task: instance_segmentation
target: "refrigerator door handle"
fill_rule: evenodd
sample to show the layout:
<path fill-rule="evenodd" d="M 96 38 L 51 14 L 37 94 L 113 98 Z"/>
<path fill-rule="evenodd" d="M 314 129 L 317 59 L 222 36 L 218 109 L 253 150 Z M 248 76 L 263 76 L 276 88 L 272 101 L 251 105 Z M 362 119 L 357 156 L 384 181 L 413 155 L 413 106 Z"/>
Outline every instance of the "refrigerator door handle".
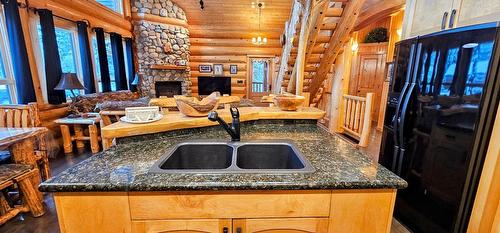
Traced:
<path fill-rule="evenodd" d="M 406 148 L 405 147 L 404 142 L 405 137 L 404 132 L 404 128 L 408 107 L 410 101 L 413 95 L 416 84 L 416 80 L 419 66 L 421 52 L 422 48 L 422 44 L 419 44 L 417 50 L 415 58 L 415 63 L 413 69 L 414 71 L 412 77 L 411 83 L 408 91 L 405 96 L 403 105 L 401 109 L 401 114 L 399 120 L 398 134 L 400 143 L 400 154 L 398 158 L 398 162 L 396 170 L 398 175 L 401 175 L 402 165 Z"/>
<path fill-rule="evenodd" d="M 405 83 L 401 91 L 397 104 L 394 117 L 392 121 L 393 129 L 394 147 L 394 151 L 392 163 L 391 170 L 395 172 L 396 170 L 397 160 L 400 148 L 400 144 L 398 138 L 399 116 L 400 118 L 399 114 L 402 104 L 402 102 L 408 88 L 411 75 L 412 71 L 411 67 L 413 64 L 415 49 L 415 44 L 412 44 L 410 48 L 410 56 L 408 66 L 408 70 L 405 79 Z"/>

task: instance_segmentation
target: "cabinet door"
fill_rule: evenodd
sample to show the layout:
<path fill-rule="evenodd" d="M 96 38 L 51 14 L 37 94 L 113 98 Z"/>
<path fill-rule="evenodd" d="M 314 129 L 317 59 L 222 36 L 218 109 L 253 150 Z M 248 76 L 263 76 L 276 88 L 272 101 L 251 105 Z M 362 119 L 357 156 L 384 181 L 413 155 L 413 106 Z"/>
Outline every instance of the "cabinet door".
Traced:
<path fill-rule="evenodd" d="M 241 219 L 233 220 L 233 233 L 291 233 L 324 233 L 328 232 L 328 218 L 297 218 L 293 219 L 289 218 L 283 219 Z"/>
<path fill-rule="evenodd" d="M 144 221 L 132 221 L 132 232 L 135 233 L 231 233 L 231 219 L 198 219 L 196 220 L 166 220 Z"/>
<path fill-rule="evenodd" d="M 497 21 L 500 17 L 500 1 L 494 0 L 496 1 L 488 0 L 462 0 L 457 21 L 457 26 L 465 26 L 470 25 L 490 22 Z M 458 10 L 458 6 L 454 7 Z"/>
<path fill-rule="evenodd" d="M 448 26 L 449 18 L 453 5 L 453 0 L 414 0 L 413 16 L 409 15 L 410 19 L 407 19 L 411 26 L 410 32 L 410 36 L 422 35 L 442 30 L 443 16 L 444 12 L 448 12 L 448 16 L 445 20 L 446 27 Z"/>

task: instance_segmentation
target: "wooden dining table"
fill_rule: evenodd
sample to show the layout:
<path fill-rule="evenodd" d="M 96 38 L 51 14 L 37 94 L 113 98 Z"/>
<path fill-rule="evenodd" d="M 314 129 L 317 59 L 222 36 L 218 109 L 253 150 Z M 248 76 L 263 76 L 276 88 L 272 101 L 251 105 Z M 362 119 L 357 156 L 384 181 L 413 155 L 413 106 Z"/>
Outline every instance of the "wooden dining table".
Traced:
<path fill-rule="evenodd" d="M 13 163 L 24 164 L 32 165 L 34 169 L 38 169 L 37 162 L 37 158 L 35 152 L 35 142 L 36 138 L 40 135 L 48 132 L 48 129 L 44 127 L 18 128 L 8 128 L 0 127 L 0 150 L 9 150 L 10 152 Z M 38 190 L 41 178 L 40 176 L 34 176 L 31 182 L 41 198 L 42 194 Z"/>

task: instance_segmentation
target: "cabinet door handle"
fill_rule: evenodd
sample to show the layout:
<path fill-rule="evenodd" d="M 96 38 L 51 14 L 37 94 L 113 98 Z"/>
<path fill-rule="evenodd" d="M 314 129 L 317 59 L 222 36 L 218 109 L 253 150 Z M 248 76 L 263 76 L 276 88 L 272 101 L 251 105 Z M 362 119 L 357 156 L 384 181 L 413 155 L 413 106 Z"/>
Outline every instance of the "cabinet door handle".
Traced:
<path fill-rule="evenodd" d="M 449 28 L 453 28 L 454 27 L 455 15 L 456 17 L 457 10 L 455 9 L 453 9 L 450 16 L 449 24 Z"/>
<path fill-rule="evenodd" d="M 242 233 L 242 230 L 239 226 L 236 230 L 236 233 Z"/>
<path fill-rule="evenodd" d="M 223 229 L 223 233 L 228 233 L 228 227 L 224 227 Z"/>
<path fill-rule="evenodd" d="M 442 19 L 441 28 L 441 30 L 444 30 L 446 27 L 446 23 L 448 16 L 448 12 L 444 12 Z"/>

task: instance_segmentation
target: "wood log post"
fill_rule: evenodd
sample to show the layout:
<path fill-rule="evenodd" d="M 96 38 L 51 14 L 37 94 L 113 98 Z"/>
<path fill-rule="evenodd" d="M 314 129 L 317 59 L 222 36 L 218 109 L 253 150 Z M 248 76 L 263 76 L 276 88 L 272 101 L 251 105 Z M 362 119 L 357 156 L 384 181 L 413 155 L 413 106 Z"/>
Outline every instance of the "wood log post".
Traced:
<path fill-rule="evenodd" d="M 363 121 L 363 128 L 361 129 L 361 133 L 360 137 L 359 146 L 364 147 L 368 146 L 370 132 L 371 130 L 371 120 L 372 122 L 371 116 L 371 112 L 373 100 L 373 93 L 367 93 L 366 98 L 366 107 L 364 112 Z"/>
<path fill-rule="evenodd" d="M 92 154 L 93 152 L 94 154 L 99 152 L 99 146 L 98 131 L 96 125 L 93 124 L 88 126 L 89 132 L 90 142 Z"/>
<path fill-rule="evenodd" d="M 23 201 L 29 208 L 33 216 L 36 217 L 42 216 L 45 212 L 42 202 L 42 195 L 37 188 L 39 184 L 37 182 L 36 186 L 30 181 L 34 180 L 29 177 L 39 177 L 39 173 L 38 169 L 33 169 L 33 170 L 22 176 L 15 178 L 23 195 Z"/>
<path fill-rule="evenodd" d="M 73 147 L 71 137 L 70 130 L 68 125 L 60 125 L 61 132 L 63 140 L 63 143 L 64 153 L 72 153 L 73 151 Z"/>

